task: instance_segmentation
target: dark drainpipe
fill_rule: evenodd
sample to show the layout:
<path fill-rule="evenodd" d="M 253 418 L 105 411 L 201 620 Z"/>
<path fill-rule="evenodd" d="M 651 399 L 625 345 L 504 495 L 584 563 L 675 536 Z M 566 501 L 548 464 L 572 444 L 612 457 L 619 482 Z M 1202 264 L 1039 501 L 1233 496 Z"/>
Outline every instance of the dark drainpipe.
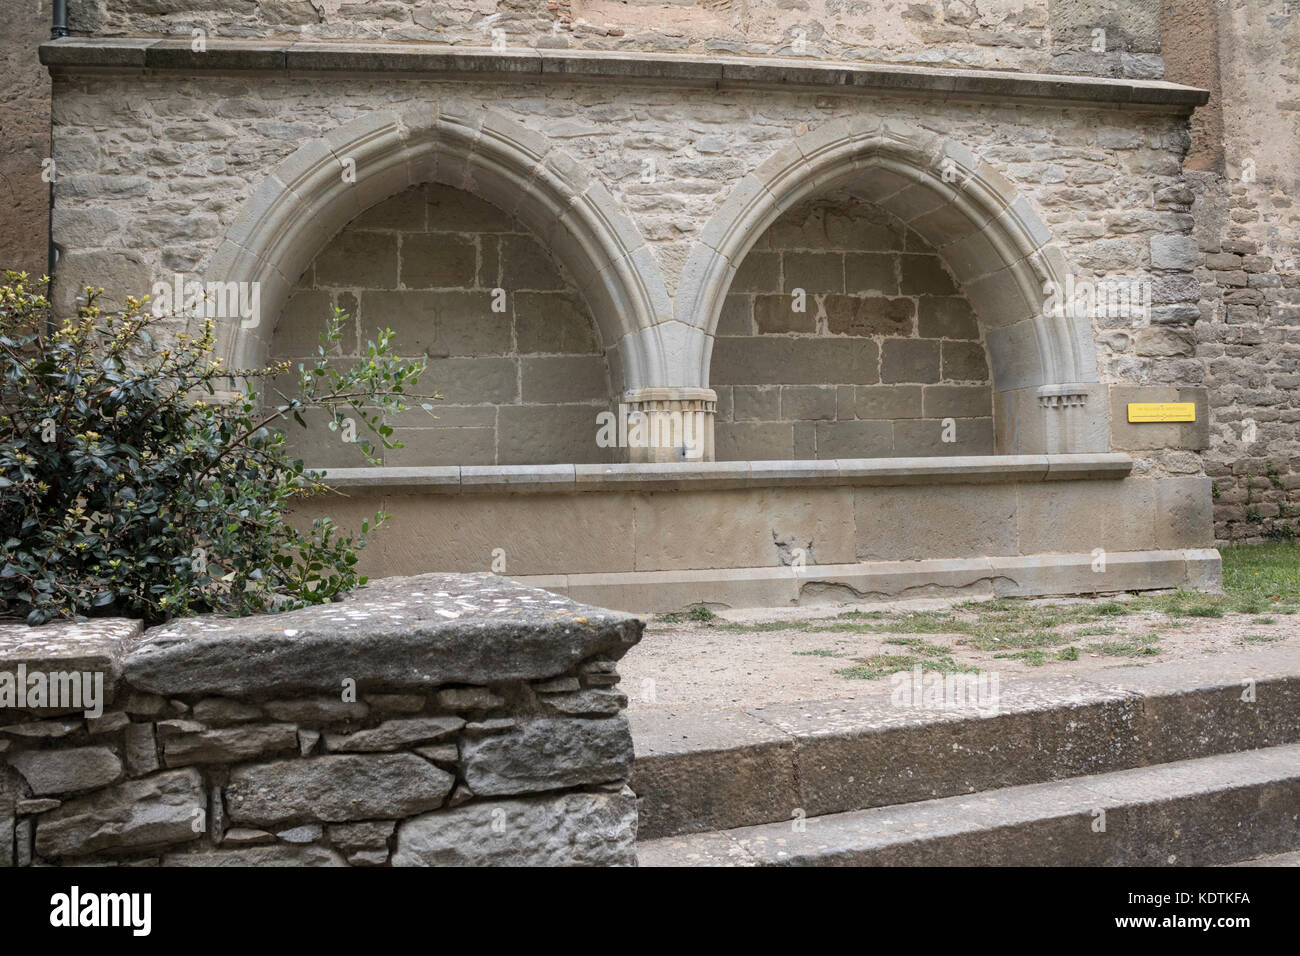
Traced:
<path fill-rule="evenodd" d="M 53 21 L 51 33 L 51 38 L 56 39 L 68 36 L 69 32 L 67 22 L 67 7 L 66 0 L 53 0 Z"/>

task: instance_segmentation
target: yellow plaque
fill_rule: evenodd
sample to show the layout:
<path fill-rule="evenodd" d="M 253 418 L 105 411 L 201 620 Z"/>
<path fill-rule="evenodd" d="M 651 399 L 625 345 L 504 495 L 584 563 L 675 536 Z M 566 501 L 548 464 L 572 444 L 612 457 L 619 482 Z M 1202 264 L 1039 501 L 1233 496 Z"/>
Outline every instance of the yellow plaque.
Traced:
<path fill-rule="evenodd" d="M 1135 423 L 1196 422 L 1195 402 L 1175 402 L 1173 403 L 1128 403 L 1128 422 Z"/>

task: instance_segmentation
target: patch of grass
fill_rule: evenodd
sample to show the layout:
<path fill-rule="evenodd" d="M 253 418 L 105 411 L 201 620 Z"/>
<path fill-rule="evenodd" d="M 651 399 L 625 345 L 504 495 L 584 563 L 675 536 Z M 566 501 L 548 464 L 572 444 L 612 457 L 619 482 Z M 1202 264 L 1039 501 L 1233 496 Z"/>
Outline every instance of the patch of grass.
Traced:
<path fill-rule="evenodd" d="M 1246 635 L 1241 639 L 1246 643 L 1250 644 L 1269 643 L 1284 640 L 1283 636 L 1279 635 Z"/>
<path fill-rule="evenodd" d="M 1277 619 L 1274 617 L 1269 617 L 1259 617 L 1252 619 L 1251 623 L 1257 625 L 1271 625 L 1277 623 Z"/>
<path fill-rule="evenodd" d="M 1011 653 L 1002 653 L 994 655 L 995 659 L 1017 659 L 1022 660 L 1029 666 L 1041 666 L 1046 663 L 1047 657 L 1046 653 L 1040 650 L 1028 650 Z"/>
<path fill-rule="evenodd" d="M 951 649 L 945 646 L 929 643 L 918 637 L 890 637 L 883 640 L 884 644 L 907 646 L 915 653 L 928 657 L 937 657 L 949 654 Z"/>
<path fill-rule="evenodd" d="M 914 664 L 919 663 L 919 659 L 908 655 L 885 655 L 881 654 L 862 658 L 855 658 L 856 666 L 835 670 L 835 674 L 851 679 L 875 680 L 898 671 L 910 670 Z"/>
<path fill-rule="evenodd" d="M 1151 634 L 1144 637 L 1135 636 L 1126 641 L 1108 641 L 1086 645 L 1088 651 L 1106 656 L 1126 657 L 1155 656 L 1161 653 L 1163 649 L 1159 644 L 1160 636 L 1156 634 Z"/>
<path fill-rule="evenodd" d="M 1173 618 L 1221 618 L 1228 612 L 1256 615 L 1266 612 L 1295 613 L 1295 605 L 1300 602 L 1300 547 L 1293 541 L 1274 541 L 1258 545 L 1226 547 L 1222 549 L 1224 595 L 1218 595 L 1182 590 L 1160 595 L 1141 596 L 1123 605 L 1131 611 L 1156 611 Z M 1108 605 L 1096 605 L 1097 611 Z"/>
<path fill-rule="evenodd" d="M 724 622 L 716 625 L 717 629 L 732 632 L 757 633 L 788 630 L 802 630 L 801 622 L 795 621 L 768 621 L 751 623 L 737 622 Z"/>
<path fill-rule="evenodd" d="M 878 617 L 847 619 L 831 624 L 821 624 L 809 621 L 812 630 L 833 632 L 910 634 L 963 633 L 966 626 L 951 612 L 925 611 L 895 615 L 882 615 Z"/>
<path fill-rule="evenodd" d="M 1057 633 L 1050 631 L 1036 631 L 1023 633 L 1011 631 L 1005 632 L 981 634 L 969 642 L 980 650 L 988 651 L 1003 650 L 1009 648 L 1024 648 L 1028 649 L 1059 646 L 1070 642 L 1073 635 Z"/>
<path fill-rule="evenodd" d="M 1108 601 L 1093 606 L 1092 611 L 1096 614 L 1102 616 L 1117 616 L 1129 614 L 1133 610 L 1128 604 L 1115 601 Z"/>
<path fill-rule="evenodd" d="M 1238 603 L 1254 598 L 1266 605 L 1300 605 L 1300 547 L 1294 541 L 1282 540 L 1249 546 L 1232 546 L 1221 549 L 1224 588 L 1228 599 Z"/>
<path fill-rule="evenodd" d="M 1042 649 L 1031 649 L 995 654 L 995 659 L 1016 659 L 1023 660 L 1027 666 L 1043 666 L 1048 660 L 1069 661 L 1076 661 L 1079 657 L 1078 647 L 1070 646 L 1061 649 L 1053 653 Z"/>
<path fill-rule="evenodd" d="M 947 610 L 910 612 L 846 611 L 829 618 L 744 623 L 719 621 L 715 626 L 722 630 L 755 633 L 785 630 L 837 634 L 886 634 L 885 643 L 908 649 L 908 655 L 876 655 L 881 660 L 912 658 L 934 661 L 950 651 L 914 635 L 948 634 L 962 635 L 958 643 L 1035 664 L 1050 658 L 1050 650 L 1084 637 L 1108 637 L 1120 632 L 1113 625 L 1128 614 L 1155 613 L 1164 616 L 1159 628 L 1182 629 L 1198 619 L 1218 619 L 1231 612 L 1255 615 L 1259 624 L 1276 622 L 1272 615 L 1293 615 L 1300 611 L 1300 545 L 1288 540 L 1255 545 L 1222 548 L 1224 595 L 1215 595 L 1183 590 L 1163 594 L 1141 595 L 1126 601 L 1109 600 L 1074 604 L 1045 604 L 1010 598 L 965 602 Z M 1150 656 L 1161 652 L 1153 640 L 1133 639 L 1092 644 L 1088 648 L 1097 653 L 1122 656 Z M 716 618 L 706 607 L 698 606 L 683 613 L 688 620 L 712 623 Z M 855 669 L 864 678 L 876 665 L 864 664 Z M 659 619 L 669 623 L 682 621 L 680 615 L 665 615 Z"/>
<path fill-rule="evenodd" d="M 807 651 L 797 651 L 793 652 L 795 656 L 813 656 L 827 658 L 835 658 L 843 656 L 841 652 L 837 651 L 821 649 L 815 649 Z"/>
<path fill-rule="evenodd" d="M 669 612 L 657 616 L 656 620 L 663 623 L 672 624 L 678 624 L 686 622 L 705 623 L 711 623 L 717 620 L 717 616 L 705 605 L 694 605 L 682 612 Z M 780 622 L 771 622 L 775 624 Z"/>
<path fill-rule="evenodd" d="M 946 675 L 954 673 L 979 673 L 979 668 L 974 666 L 957 662 L 949 656 L 921 658 L 911 655 L 895 655 L 880 654 L 859 658 L 854 658 L 855 666 L 838 669 L 833 673 L 849 679 L 875 680 L 900 671 L 907 671 L 920 664 L 928 673 L 937 672 Z"/>

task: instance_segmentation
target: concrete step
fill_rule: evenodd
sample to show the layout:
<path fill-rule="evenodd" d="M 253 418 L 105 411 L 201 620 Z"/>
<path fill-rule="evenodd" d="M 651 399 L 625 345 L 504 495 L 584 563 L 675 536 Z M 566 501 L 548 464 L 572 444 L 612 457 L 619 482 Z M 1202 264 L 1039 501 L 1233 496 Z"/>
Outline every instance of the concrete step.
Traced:
<path fill-rule="evenodd" d="M 1163 764 L 1072 779 L 764 825 L 663 838 L 638 844 L 638 861 L 641 866 L 920 865 L 1214 865 L 1300 849 L 1300 745 L 1287 745 Z"/>
<path fill-rule="evenodd" d="M 1107 669 L 1076 677 L 1007 677 L 1000 682 L 996 709 L 971 706 L 931 709 L 902 706 L 889 679 L 870 683 L 850 699 L 734 708 L 636 707 L 629 711 L 637 757 L 631 785 L 640 799 L 642 840 L 788 820 L 798 811 L 810 817 L 920 801 L 1300 742 L 1300 657 L 1293 650 L 1257 649 L 1248 652 L 1212 655 L 1196 661 Z"/>

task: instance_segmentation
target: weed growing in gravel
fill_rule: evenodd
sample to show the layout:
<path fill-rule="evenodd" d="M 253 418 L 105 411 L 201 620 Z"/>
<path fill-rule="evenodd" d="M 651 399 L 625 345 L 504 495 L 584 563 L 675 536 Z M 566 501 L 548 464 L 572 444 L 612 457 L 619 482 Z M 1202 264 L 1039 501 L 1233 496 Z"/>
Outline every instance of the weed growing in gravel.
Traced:
<path fill-rule="evenodd" d="M 883 653 L 855 659 L 856 665 L 835 672 L 853 679 L 873 679 L 920 662 L 933 667 L 969 668 L 952 662 L 951 649 L 916 635 L 952 635 L 957 645 L 1038 666 L 1050 660 L 1076 661 L 1081 651 L 1073 642 L 1090 637 L 1118 637 L 1084 645 L 1089 654 L 1127 658 L 1150 657 L 1162 653 L 1159 633 L 1125 637 L 1118 626 L 1126 617 L 1139 627 L 1149 623 L 1160 630 L 1184 629 L 1199 619 L 1221 619 L 1230 614 L 1254 615 L 1254 625 L 1276 624 L 1278 615 L 1295 615 L 1300 606 L 1300 547 L 1291 542 L 1273 542 L 1257 546 L 1222 549 L 1224 593 L 1219 595 L 1182 590 L 1098 602 L 1056 603 L 1007 598 L 965 602 L 942 611 L 844 611 L 832 617 L 754 622 L 716 622 L 713 614 L 701 605 L 682 615 L 664 615 L 660 620 L 677 624 L 685 619 L 707 623 L 722 630 L 744 633 L 783 631 L 841 635 L 883 635 L 883 644 L 908 649 L 906 654 Z M 1242 639 L 1249 644 L 1283 639 L 1252 634 Z M 812 656 L 839 657 L 843 652 L 795 652 Z"/>
<path fill-rule="evenodd" d="M 979 668 L 973 665 L 958 663 L 951 656 L 929 657 L 921 657 L 910 655 L 893 655 L 879 654 L 854 659 L 857 665 L 836 670 L 834 674 L 851 679 L 875 680 L 902 671 L 907 671 L 918 665 L 929 671 L 945 675 L 957 673 L 979 673 Z"/>
<path fill-rule="evenodd" d="M 1143 656 L 1155 656 L 1161 653 L 1163 649 L 1159 644 L 1160 637 L 1157 633 L 1144 636 L 1136 636 L 1124 641 L 1109 641 L 1087 645 L 1087 651 L 1108 656 L 1128 657 Z"/>

